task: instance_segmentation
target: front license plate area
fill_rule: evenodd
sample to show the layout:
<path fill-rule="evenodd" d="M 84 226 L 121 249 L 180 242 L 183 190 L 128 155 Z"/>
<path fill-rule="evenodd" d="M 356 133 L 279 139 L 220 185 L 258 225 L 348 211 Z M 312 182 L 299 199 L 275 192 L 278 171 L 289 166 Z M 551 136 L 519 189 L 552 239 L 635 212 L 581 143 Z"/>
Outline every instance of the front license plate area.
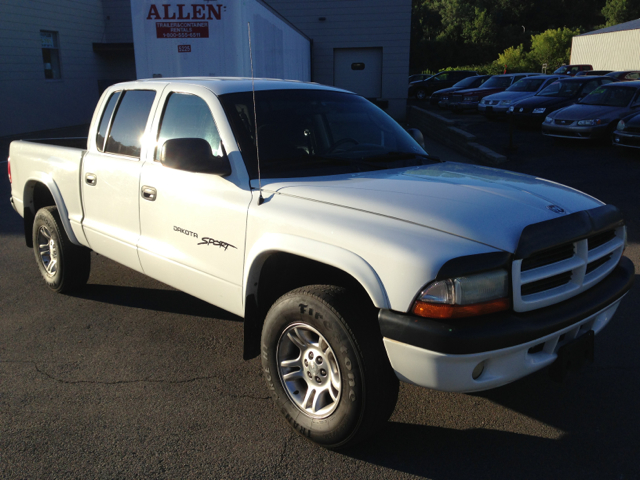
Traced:
<path fill-rule="evenodd" d="M 486 112 L 493 112 L 493 107 L 491 106 L 487 106 L 486 108 Z"/>
<path fill-rule="evenodd" d="M 592 363 L 594 360 L 594 331 L 591 330 L 586 333 L 564 345 L 558 351 L 558 357 L 554 363 L 549 367 L 549 374 L 553 380 L 561 382 L 565 379 L 568 373 L 580 370 L 586 362 Z"/>

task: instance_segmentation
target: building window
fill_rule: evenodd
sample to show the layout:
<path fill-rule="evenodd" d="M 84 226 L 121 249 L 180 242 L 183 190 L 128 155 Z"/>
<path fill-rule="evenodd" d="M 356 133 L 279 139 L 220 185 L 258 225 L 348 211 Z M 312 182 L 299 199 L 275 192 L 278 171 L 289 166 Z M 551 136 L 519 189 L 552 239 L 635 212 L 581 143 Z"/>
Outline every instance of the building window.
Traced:
<path fill-rule="evenodd" d="M 48 79 L 61 79 L 59 53 L 58 32 L 40 31 L 43 61 L 45 78 Z"/>

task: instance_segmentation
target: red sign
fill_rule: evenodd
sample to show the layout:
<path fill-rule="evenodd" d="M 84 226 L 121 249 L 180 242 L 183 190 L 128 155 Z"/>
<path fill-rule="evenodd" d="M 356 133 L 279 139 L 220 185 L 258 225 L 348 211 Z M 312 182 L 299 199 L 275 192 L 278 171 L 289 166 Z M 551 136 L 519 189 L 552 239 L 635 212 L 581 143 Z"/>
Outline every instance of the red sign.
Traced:
<path fill-rule="evenodd" d="M 191 52 L 191 45 L 178 45 L 178 52 Z"/>
<path fill-rule="evenodd" d="M 156 22 L 156 28 L 157 38 L 209 38 L 209 22 Z"/>

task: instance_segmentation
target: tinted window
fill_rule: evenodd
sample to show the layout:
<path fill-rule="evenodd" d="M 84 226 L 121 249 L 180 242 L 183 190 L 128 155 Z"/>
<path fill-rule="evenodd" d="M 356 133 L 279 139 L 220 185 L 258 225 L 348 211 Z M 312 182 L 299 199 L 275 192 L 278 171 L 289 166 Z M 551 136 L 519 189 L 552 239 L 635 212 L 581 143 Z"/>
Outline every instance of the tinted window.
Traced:
<path fill-rule="evenodd" d="M 121 92 L 114 92 L 111 96 L 104 111 L 99 127 L 96 138 L 96 142 L 98 150 L 102 152 L 104 148 L 104 142 L 112 115 L 114 109 L 120 96 Z"/>
<path fill-rule="evenodd" d="M 471 88 L 479 86 L 483 81 L 487 81 L 485 77 L 471 76 L 465 78 L 454 84 L 454 87 L 465 88 Z"/>
<path fill-rule="evenodd" d="M 498 77 L 496 76 L 491 78 L 483 84 L 483 88 L 506 88 L 510 86 L 513 77 Z"/>
<path fill-rule="evenodd" d="M 590 94 L 585 97 L 580 103 L 584 104 L 620 107 L 626 107 L 634 96 L 637 90 L 633 88 L 617 87 L 612 86 L 610 87 L 600 87 L 596 89 Z"/>
<path fill-rule="evenodd" d="M 322 90 L 286 90 L 282 91 L 256 91 L 256 109 L 260 170 L 263 178 L 328 175 L 402 167 L 433 162 L 424 157 L 424 150 L 391 118 L 370 102 L 356 95 Z M 257 178 L 257 164 L 252 92 L 225 94 L 219 97 L 232 127 L 251 177 Z"/>
<path fill-rule="evenodd" d="M 430 80 L 437 81 L 444 81 L 449 80 L 451 76 L 451 72 L 443 72 L 441 73 L 436 75 Z"/>
<path fill-rule="evenodd" d="M 596 81 L 590 81 L 585 84 L 583 88 L 581 93 L 586 95 L 587 94 L 591 93 L 593 90 L 599 86 L 600 82 Z"/>
<path fill-rule="evenodd" d="M 196 138 L 205 139 L 211 146 L 214 156 L 222 156 L 222 149 L 219 135 L 209 108 L 204 100 L 194 95 L 173 93 L 167 101 L 159 133 L 155 158 L 159 161 L 162 147 L 167 140 L 178 138 Z"/>
<path fill-rule="evenodd" d="M 550 85 L 537 94 L 541 96 L 560 97 L 571 97 L 575 95 L 578 91 L 582 84 L 578 82 L 564 82 L 558 81 Z"/>
<path fill-rule="evenodd" d="M 139 157 L 140 153 L 142 137 L 144 133 L 147 121 L 155 96 L 155 91 L 135 90 L 123 92 L 123 97 L 117 109 L 105 148 L 106 152 L 130 156 L 135 157 Z"/>
<path fill-rule="evenodd" d="M 529 79 L 525 78 L 516 82 L 512 86 L 507 89 L 507 91 L 526 92 L 536 92 L 546 80 L 542 79 L 538 79 L 534 78 Z"/>

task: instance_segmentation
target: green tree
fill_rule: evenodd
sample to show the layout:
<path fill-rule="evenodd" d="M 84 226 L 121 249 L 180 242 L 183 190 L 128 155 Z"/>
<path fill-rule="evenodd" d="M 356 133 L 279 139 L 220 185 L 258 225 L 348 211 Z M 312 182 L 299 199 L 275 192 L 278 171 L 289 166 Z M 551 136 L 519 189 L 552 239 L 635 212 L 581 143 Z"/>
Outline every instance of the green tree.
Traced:
<path fill-rule="evenodd" d="M 639 18 L 640 16 L 640 3 L 636 0 L 632 1 L 626 0 L 607 0 L 607 1 L 601 12 L 605 18 L 606 22 L 605 26 L 612 26 Z"/>
<path fill-rule="evenodd" d="M 531 65 L 531 60 L 529 54 L 525 50 L 523 44 L 518 45 L 520 46 L 507 48 L 504 52 L 500 54 L 498 58 L 495 62 L 495 69 L 502 73 L 505 67 L 508 73 L 515 72 L 521 72 L 534 71 Z"/>
<path fill-rule="evenodd" d="M 544 63 L 548 65 L 547 71 L 552 71 L 563 64 L 569 64 L 571 49 L 571 44 L 573 36 L 580 34 L 580 30 L 564 27 L 553 30 L 552 29 L 531 37 L 531 49 L 528 55 L 530 62 L 530 66 L 536 71 L 540 71 Z"/>

